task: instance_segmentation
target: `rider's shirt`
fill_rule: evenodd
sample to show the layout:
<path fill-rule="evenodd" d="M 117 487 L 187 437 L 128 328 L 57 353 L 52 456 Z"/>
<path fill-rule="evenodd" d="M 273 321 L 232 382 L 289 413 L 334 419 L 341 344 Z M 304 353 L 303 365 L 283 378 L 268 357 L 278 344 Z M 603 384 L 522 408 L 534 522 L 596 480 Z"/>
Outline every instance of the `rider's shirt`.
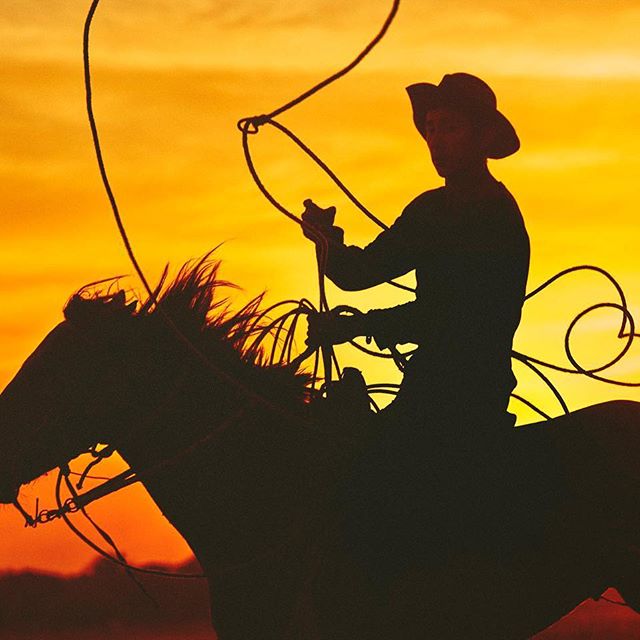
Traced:
<path fill-rule="evenodd" d="M 515 385 L 510 359 L 513 337 L 520 319 L 529 264 L 529 240 L 518 205 L 505 186 L 497 181 L 489 192 L 474 200 L 461 201 L 452 197 L 445 187 L 425 192 L 411 202 L 392 226 L 363 249 L 331 242 L 326 273 L 336 285 L 347 290 L 365 289 L 415 269 L 417 283 L 416 300 L 398 307 L 368 312 L 367 319 L 370 331 L 380 346 L 408 342 L 417 343 L 419 348 L 406 369 L 399 400 L 417 406 L 436 402 L 445 411 L 464 403 L 481 411 L 505 411 L 509 395 Z"/>

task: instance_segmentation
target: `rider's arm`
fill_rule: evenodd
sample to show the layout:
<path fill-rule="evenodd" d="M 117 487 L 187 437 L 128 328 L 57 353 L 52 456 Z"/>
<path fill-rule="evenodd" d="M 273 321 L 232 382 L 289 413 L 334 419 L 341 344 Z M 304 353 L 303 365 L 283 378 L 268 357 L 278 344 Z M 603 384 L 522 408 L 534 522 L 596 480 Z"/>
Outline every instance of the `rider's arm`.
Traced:
<path fill-rule="evenodd" d="M 411 240 L 412 236 L 410 216 L 402 214 L 391 227 L 378 235 L 375 240 L 364 248 L 346 245 L 340 241 L 329 242 L 326 273 L 331 281 L 343 290 L 359 290 L 371 287 L 402 275 L 415 268 L 415 258 Z"/>
<path fill-rule="evenodd" d="M 418 343 L 422 341 L 421 337 L 424 333 L 423 327 L 425 320 L 423 314 L 423 304 L 414 301 L 393 308 L 372 310 L 366 313 L 357 313 L 353 315 L 336 315 L 332 311 L 309 318 L 308 342 L 314 344 L 321 344 L 325 343 L 338 344 L 352 339 L 359 336 L 373 337 L 380 349 L 407 342 Z"/>
<path fill-rule="evenodd" d="M 372 310 L 365 314 L 361 322 L 362 334 L 373 337 L 378 347 L 382 349 L 398 344 L 411 343 L 417 344 L 422 342 L 424 338 L 424 326 L 426 322 L 424 307 L 420 302 L 414 301 L 390 308 Z"/>
<path fill-rule="evenodd" d="M 408 204 L 393 225 L 378 235 L 373 242 L 363 248 L 344 245 L 342 229 L 333 225 L 335 208 L 321 210 L 309 201 L 305 201 L 306 209 L 302 216 L 303 220 L 315 228 L 315 234 L 306 231 L 305 235 L 318 244 L 319 252 L 323 243 L 318 240 L 318 234 L 326 238 L 328 251 L 326 269 L 326 275 L 339 287 L 345 290 L 359 290 L 368 288 L 403 275 L 416 268 L 420 256 L 430 253 L 432 243 L 438 235 L 441 224 L 439 219 L 442 208 L 441 188 L 422 193 Z"/>
<path fill-rule="evenodd" d="M 393 225 L 379 234 L 377 238 L 364 248 L 344 245 L 342 229 L 334 225 L 335 207 L 322 209 L 310 201 L 305 201 L 305 211 L 302 215 L 303 231 L 305 236 L 316 243 L 319 257 L 323 254 L 323 249 L 327 249 L 325 273 L 336 285 L 345 290 L 360 290 L 374 286 L 404 274 L 416 267 L 416 210 L 415 203 L 417 199 L 407 207 Z"/>

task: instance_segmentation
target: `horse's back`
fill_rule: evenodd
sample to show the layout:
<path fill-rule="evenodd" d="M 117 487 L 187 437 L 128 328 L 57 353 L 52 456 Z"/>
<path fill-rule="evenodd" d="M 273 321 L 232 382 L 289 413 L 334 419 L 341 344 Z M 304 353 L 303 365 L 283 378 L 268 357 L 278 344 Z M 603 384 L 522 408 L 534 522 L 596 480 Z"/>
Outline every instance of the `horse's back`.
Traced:
<path fill-rule="evenodd" d="M 640 498 L 640 403 L 610 401 L 541 423 L 509 429 L 504 438 L 475 451 L 450 451 L 445 458 L 432 451 L 426 460 L 432 464 L 420 464 L 423 453 L 415 449 L 400 457 L 401 445 L 382 440 L 368 464 L 366 482 L 354 487 L 349 484 L 354 475 L 346 473 L 338 501 L 330 501 L 328 518 L 286 547 L 284 555 L 267 564 L 262 582 L 249 567 L 236 593 L 228 584 L 212 585 L 227 596 L 212 599 L 234 630 L 225 634 L 228 625 L 221 625 L 222 637 L 247 637 L 246 628 L 257 629 L 265 621 L 273 633 L 263 632 L 265 638 L 412 638 L 433 632 L 432 637 L 456 638 L 488 633 L 495 638 L 524 638 L 551 623 L 585 598 L 608 586 L 604 571 L 598 563 L 603 541 L 600 537 L 621 505 L 623 489 L 631 502 L 629 477 L 635 480 L 633 499 Z M 271 589 L 291 570 L 288 595 L 263 599 L 265 605 L 251 624 L 238 625 L 237 617 L 259 591 Z M 274 612 L 280 609 L 280 623 L 275 623 Z M 456 465 L 468 465 L 462 474 Z M 409 461 L 411 469 L 397 462 Z M 312 538 L 320 544 L 310 548 Z"/>
<path fill-rule="evenodd" d="M 626 400 L 601 403 L 551 420 L 512 429 L 495 451 L 485 448 L 463 489 L 470 490 L 475 477 L 477 485 L 463 500 L 449 505 L 450 510 L 457 511 L 461 525 L 443 548 L 435 549 L 426 563 L 424 554 L 413 567 L 406 566 L 391 581 L 387 633 L 401 639 L 418 637 L 428 629 L 438 638 L 471 637 L 474 633 L 495 638 L 525 638 L 546 627 L 590 596 L 596 596 L 616 581 L 608 564 L 609 544 L 621 530 L 631 531 L 639 519 L 635 516 L 640 500 L 640 404 Z M 426 500 L 431 487 L 423 486 Z M 423 535 L 424 531 L 415 532 L 414 540 Z M 493 471 L 481 470 L 492 463 Z"/>
<path fill-rule="evenodd" d="M 532 448 L 538 456 L 546 451 L 554 458 L 555 476 L 559 493 L 564 493 L 566 500 L 579 506 L 585 526 L 591 524 L 594 530 L 602 526 L 610 528 L 613 522 L 622 518 L 639 522 L 640 502 L 640 403 L 622 400 L 606 402 L 584 408 L 544 423 L 528 425 L 518 429 L 524 452 Z"/>

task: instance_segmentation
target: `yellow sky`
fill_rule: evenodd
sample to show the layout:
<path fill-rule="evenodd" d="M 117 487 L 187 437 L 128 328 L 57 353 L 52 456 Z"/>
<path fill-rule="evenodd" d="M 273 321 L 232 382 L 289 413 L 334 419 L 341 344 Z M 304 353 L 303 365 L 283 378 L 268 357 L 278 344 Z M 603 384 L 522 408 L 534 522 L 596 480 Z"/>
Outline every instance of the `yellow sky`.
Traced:
<path fill-rule="evenodd" d="M 411 122 L 403 86 L 418 81 L 439 81 L 443 73 L 464 70 L 481 76 L 495 88 L 501 109 L 513 120 L 523 143 L 519 154 L 491 164 L 495 174 L 514 193 L 524 213 L 532 242 L 531 287 L 567 265 L 593 263 L 609 269 L 621 282 L 638 317 L 640 309 L 638 127 L 640 112 L 640 7 L 636 1 L 595 1 L 404 0 L 389 35 L 358 70 L 281 118 L 313 147 L 379 217 L 390 223 L 415 194 L 440 184 Z M 247 297 L 267 288 L 270 300 L 316 295 L 312 251 L 294 226 L 271 209 L 253 186 L 243 162 L 236 122 L 239 117 L 273 110 L 352 58 L 379 27 L 389 8 L 388 2 L 320 0 L 216 0 L 153 1 L 103 0 L 96 16 L 92 43 L 95 107 L 107 164 L 127 227 L 144 268 L 153 279 L 167 260 L 175 266 L 223 241 L 224 276 L 245 287 Z M 2 205 L 0 386 L 6 382 L 55 321 L 67 296 L 85 282 L 132 270 L 121 247 L 97 173 L 84 110 L 80 31 L 89 2 L 74 0 L 5 0 L 0 13 L 0 201 Z M 290 143 L 267 130 L 252 141 L 258 166 L 275 194 L 294 211 L 307 196 L 324 205 L 335 203 L 349 242 L 366 243 L 377 232 Z M 580 275 L 528 303 L 515 346 L 522 351 L 562 363 L 562 340 L 567 323 L 582 307 L 612 298 L 610 290 L 593 275 Z M 113 497 L 95 511 L 135 560 L 179 560 L 187 549 L 136 489 L 132 499 Z M 0 526 L 8 541 L 0 551 L 0 566 L 79 571 L 91 556 L 58 526 L 25 532 L 10 508 L 0 512 Z M 589 364 L 604 360 L 614 347 L 618 316 L 602 313 L 585 323 L 575 344 Z M 611 397 L 640 398 L 638 391 L 606 388 L 582 379 L 558 380 L 573 408 Z M 367 307 L 389 306 L 406 298 L 388 289 L 347 295 L 330 288 L 331 300 Z M 558 412 L 534 380 L 518 369 L 521 391 Z M 640 380 L 640 350 L 636 346 L 618 370 L 623 378 Z M 389 373 L 357 359 L 371 379 L 385 378 Z M 50 482 L 44 481 L 27 492 L 47 494 Z M 148 535 L 143 546 L 137 536 L 143 526 Z"/>

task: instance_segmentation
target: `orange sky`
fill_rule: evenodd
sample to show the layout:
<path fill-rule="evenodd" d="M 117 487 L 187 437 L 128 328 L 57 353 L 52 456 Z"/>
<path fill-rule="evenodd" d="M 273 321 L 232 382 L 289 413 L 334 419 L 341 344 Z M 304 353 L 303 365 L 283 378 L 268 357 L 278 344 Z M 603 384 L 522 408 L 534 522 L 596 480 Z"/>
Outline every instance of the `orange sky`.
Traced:
<path fill-rule="evenodd" d="M 520 153 L 491 165 L 495 174 L 516 196 L 526 219 L 532 242 L 531 287 L 568 265 L 591 263 L 607 268 L 620 280 L 637 315 L 640 307 L 638 129 L 640 110 L 640 46 L 637 35 L 640 12 L 637 1 L 495 0 L 405 0 L 388 36 L 358 70 L 281 118 L 316 150 L 378 216 L 390 223 L 415 194 L 441 184 L 411 123 L 403 87 L 415 81 L 439 81 L 443 73 L 463 70 L 482 76 L 495 88 L 501 109 L 513 120 L 523 142 Z M 243 162 L 236 122 L 239 117 L 272 110 L 351 59 L 379 27 L 389 7 L 389 2 L 320 0 L 185 0 L 181 2 L 104 0 L 96 16 L 92 40 L 95 106 L 109 172 L 132 240 L 146 272 L 154 279 L 167 260 L 175 266 L 223 241 L 224 276 L 245 287 L 238 301 L 267 288 L 270 300 L 315 295 L 313 252 L 294 226 L 271 209 L 253 186 Z M 3 240 L 0 256 L 0 337 L 0 386 L 4 385 L 50 327 L 59 320 L 62 303 L 82 283 L 132 271 L 121 246 L 97 173 L 84 110 L 80 33 L 88 4 L 87 0 L 8 1 L 0 13 L 0 161 Z M 307 196 L 324 205 L 337 204 L 348 242 L 365 243 L 377 232 L 294 147 L 267 130 L 253 140 L 257 163 L 273 192 L 294 211 Z M 592 275 L 581 275 L 556 287 L 527 305 L 515 348 L 530 354 L 563 362 L 562 341 L 567 323 L 584 306 L 613 299 L 609 288 Z M 134 561 L 183 559 L 188 550 L 137 487 L 98 505 L 93 511 Z M 59 525 L 25 531 L 11 508 L 0 511 L 0 569 L 29 567 L 58 571 L 80 571 L 92 556 Z M 610 355 L 619 318 L 604 312 L 585 322 L 575 343 L 588 365 Z M 573 409 L 612 396 L 640 400 L 640 393 L 574 378 L 558 380 Z M 366 308 L 388 306 L 407 299 L 391 289 L 345 295 L 329 288 L 330 299 Z M 517 368 L 519 391 L 557 414 L 557 409 L 531 377 Z M 640 349 L 636 346 L 615 373 L 626 379 L 640 380 Z M 389 372 L 345 353 L 344 358 L 363 366 L 369 381 L 391 377 Z M 25 498 L 51 495 L 49 480 L 25 489 Z M 532 417 L 519 409 L 520 422 Z"/>

